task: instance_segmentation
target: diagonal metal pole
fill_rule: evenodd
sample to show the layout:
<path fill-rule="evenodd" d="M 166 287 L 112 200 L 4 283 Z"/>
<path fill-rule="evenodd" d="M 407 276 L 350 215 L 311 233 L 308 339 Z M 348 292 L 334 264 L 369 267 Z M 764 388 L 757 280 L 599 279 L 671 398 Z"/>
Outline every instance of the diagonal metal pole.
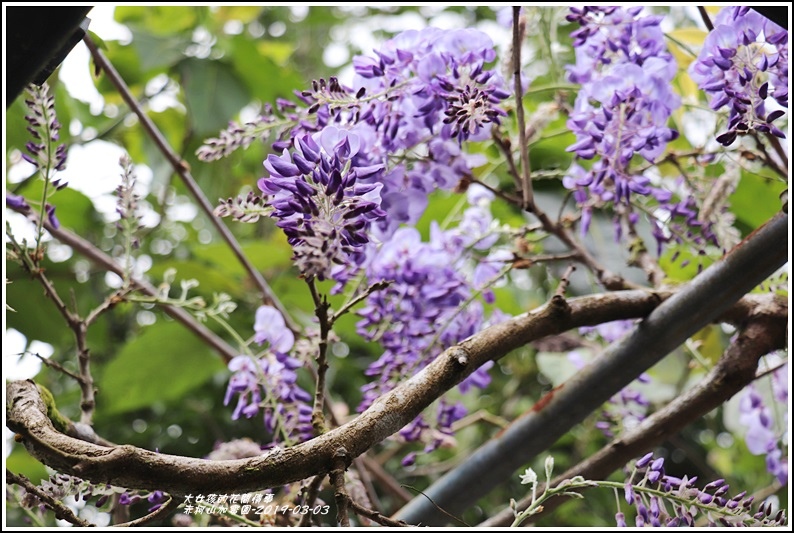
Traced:
<path fill-rule="evenodd" d="M 514 475 L 515 471 L 544 451 L 599 406 L 699 330 L 716 319 L 737 301 L 787 262 L 788 254 L 788 215 L 780 212 L 719 261 L 708 268 L 677 293 L 661 304 L 627 336 L 605 350 L 602 356 L 565 383 L 539 400 L 532 412 L 516 421 L 500 434 L 477 450 L 459 467 L 447 474 L 397 512 L 394 518 L 413 524 L 443 525 L 450 519 L 440 509 L 457 516 L 488 493 L 497 485 Z"/>

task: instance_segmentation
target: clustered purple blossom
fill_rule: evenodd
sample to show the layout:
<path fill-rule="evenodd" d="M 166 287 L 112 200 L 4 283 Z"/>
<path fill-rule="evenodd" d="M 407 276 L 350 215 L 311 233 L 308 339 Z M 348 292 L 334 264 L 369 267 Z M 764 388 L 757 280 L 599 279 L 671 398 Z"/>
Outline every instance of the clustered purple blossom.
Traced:
<path fill-rule="evenodd" d="M 639 215 L 631 211 L 630 200 L 632 194 L 654 199 L 658 205 L 650 221 L 659 256 L 665 244 L 688 242 L 698 247 L 699 253 L 705 253 L 705 245 L 718 243 L 710 221 L 700 220 L 694 197 L 685 191 L 678 200 L 668 189 L 652 185 L 647 176 L 633 172 L 629 165 L 636 154 L 653 163 L 662 154 L 668 142 L 677 138 L 678 132 L 666 126 L 670 115 L 680 104 L 680 99 L 674 92 L 671 83 L 677 69 L 674 59 L 665 46 L 659 16 L 640 16 L 643 7 L 585 7 L 572 8 L 567 20 L 580 23 L 581 27 L 572 33 L 576 50 L 576 64 L 569 67 L 569 80 L 583 84 L 567 124 L 578 140 L 568 148 L 580 159 L 600 158 L 588 169 L 574 163 L 563 180 L 564 187 L 574 190 L 574 197 L 582 210 L 581 230 L 584 235 L 588 230 L 594 208 L 609 204 L 623 204 L 628 211 L 628 222 L 633 225 L 639 221 Z M 616 217 L 616 240 L 622 236 L 622 226 Z"/>
<path fill-rule="evenodd" d="M 333 266 L 360 265 L 364 259 L 363 247 L 370 241 L 368 235 L 371 224 L 386 215 L 380 208 L 382 184 L 377 182 L 384 165 L 360 165 L 360 159 L 355 158 L 361 148 L 360 137 L 354 133 L 331 126 L 327 127 L 313 136 L 306 135 L 295 139 L 293 152 L 285 150 L 281 156 L 270 155 L 264 164 L 270 175 L 258 181 L 259 189 L 269 195 L 266 204 L 273 208 L 272 217 L 278 219 L 277 225 L 285 232 L 294 252 L 293 258 L 304 277 L 323 280 L 329 277 Z"/>
<path fill-rule="evenodd" d="M 496 59 L 492 41 L 484 33 L 471 29 L 449 30 L 428 28 L 403 32 L 387 42 L 371 56 L 356 56 L 353 60 L 356 75 L 351 89 L 334 77 L 313 81 L 311 90 L 296 92 L 300 105 L 279 98 L 274 108 L 268 107 L 261 118 L 246 125 L 233 124 L 225 136 L 211 140 L 198 152 L 206 160 L 216 159 L 256 137 L 275 130 L 277 139 L 272 145 L 278 153 L 286 149 L 299 150 L 297 140 L 320 134 L 331 126 L 358 136 L 360 148 L 353 164 L 360 167 L 382 166 L 382 171 L 367 182 L 382 183 L 380 208 L 387 214 L 378 220 L 373 234 L 387 239 L 402 223 L 416 223 L 426 207 L 428 194 L 438 188 L 450 190 L 472 173 L 472 168 L 485 162 L 484 157 L 466 154 L 461 148 L 462 142 L 484 140 L 490 136 L 490 128 L 506 114 L 497 104 L 509 96 L 500 74 L 485 68 L 485 64 Z M 245 218 L 244 207 L 228 201 L 220 214 L 233 214 Z"/>
<path fill-rule="evenodd" d="M 780 526 L 786 523 L 785 511 L 781 510 L 773 517 L 771 504 L 767 502 L 761 504 L 756 513 L 752 513 L 751 508 L 754 497 L 742 492 L 730 498 L 727 496 L 730 488 L 724 479 L 718 479 L 705 485 L 701 490 L 695 486 L 698 477 L 687 477 L 679 478 L 665 474 L 663 457 L 655 458 L 651 451 L 636 462 L 635 469 L 624 485 L 625 501 L 636 509 L 635 523 L 637 527 L 649 526 L 656 527 L 679 527 L 684 526 L 695 527 L 700 514 L 709 526 Z M 625 514 L 618 509 L 616 520 L 618 527 L 627 527 Z M 636 471 L 643 474 L 639 480 L 634 479 Z"/>
<path fill-rule="evenodd" d="M 480 300 L 472 298 L 475 291 L 479 291 L 485 301 L 493 301 L 493 296 L 486 288 L 509 258 L 495 252 L 477 262 L 472 257 L 471 250 L 485 250 L 493 244 L 495 236 L 489 233 L 490 213 L 486 210 L 487 201 L 471 193 L 475 204 L 465 211 L 459 225 L 444 231 L 434 223 L 431 228 L 429 242 L 424 242 L 415 228 L 405 227 L 398 229 L 368 262 L 366 273 L 368 281 L 390 280 L 389 286 L 370 295 L 365 306 L 359 313 L 362 317 L 357 329 L 364 338 L 379 342 L 385 353 L 364 372 L 376 380 L 362 387 L 364 397 L 357 410 L 362 411 L 407 376 L 414 374 L 431 362 L 443 349 L 472 335 L 486 324 L 485 310 Z M 419 441 L 426 442 L 425 453 L 439 447 L 451 433 L 451 425 L 466 414 L 466 409 L 460 403 L 449 403 L 442 399 L 438 406 L 436 418 L 432 423 L 421 415 L 400 431 L 400 436 L 408 442 Z M 458 386 L 461 393 L 465 393 L 473 386 L 484 388 L 491 381 L 487 371 L 493 363 L 481 366 Z M 414 461 L 416 454 L 410 454 L 404 459 L 405 465 Z M 499 320 L 500 314 L 491 314 L 490 322 Z"/>
<path fill-rule="evenodd" d="M 260 344 L 269 343 L 266 351 L 258 356 L 240 355 L 233 358 L 227 366 L 234 373 L 230 379 L 223 404 L 228 405 L 235 394 L 239 396 L 231 419 L 237 420 L 241 415 L 250 418 L 263 409 L 265 427 L 273 436 L 273 442 L 290 441 L 304 441 L 313 438 L 311 396 L 297 384 L 297 370 L 303 363 L 288 355 L 294 344 L 294 335 L 286 326 L 283 316 L 272 306 L 260 306 L 256 314 L 254 341 Z"/>
<path fill-rule="evenodd" d="M 754 455 L 766 454 L 766 464 L 768 472 L 776 477 L 781 484 L 786 485 L 788 481 L 788 459 L 781 437 L 782 431 L 776 428 L 775 417 L 771 409 L 765 402 L 754 383 L 743 389 L 739 405 L 740 416 L 739 420 L 742 425 L 746 427 L 745 441 L 750 452 Z M 772 386 L 774 401 L 782 406 L 788 406 L 788 392 L 787 369 L 784 365 L 772 374 Z M 786 419 L 789 414 L 785 412 Z"/>
<path fill-rule="evenodd" d="M 572 8 L 568 20 L 578 22 L 583 26 L 572 34 L 576 51 L 576 64 L 569 68 L 569 80 L 582 85 L 567 125 L 578 139 L 569 149 L 582 159 L 600 158 L 584 176 L 567 180 L 566 187 L 587 187 L 590 193 L 609 201 L 628 203 L 630 193 L 645 195 L 653 193 L 647 177 L 631 174 L 629 162 L 637 154 L 652 162 L 663 152 L 668 142 L 676 138 L 679 134 L 666 126 L 669 115 L 681 104 L 670 83 L 677 70 L 675 61 L 666 48 L 660 26 L 661 16 L 638 16 L 643 8 L 586 7 L 582 9 Z"/>
<path fill-rule="evenodd" d="M 710 107 L 717 110 L 727 106 L 729 110 L 727 130 L 716 138 L 724 146 L 730 145 L 738 136 L 754 130 L 785 138 L 785 134 L 772 123 L 785 114 L 788 104 L 788 32 L 747 6 L 724 7 L 713 21 L 714 29 L 710 32 L 696 61 L 691 64 L 688 72 L 700 88 L 711 95 Z M 773 100 L 780 108 L 771 112 L 766 112 L 769 99 Z"/>
<path fill-rule="evenodd" d="M 54 99 L 49 93 L 49 86 L 45 82 L 42 86 L 30 85 L 27 90 L 29 98 L 24 101 L 30 112 L 25 118 L 28 123 L 27 131 L 32 135 L 34 140 L 27 143 L 26 148 L 30 154 L 23 153 L 22 157 L 40 170 L 52 172 L 65 169 L 66 155 L 66 144 L 55 145 L 59 140 L 59 133 L 61 126 L 56 117 Z"/>

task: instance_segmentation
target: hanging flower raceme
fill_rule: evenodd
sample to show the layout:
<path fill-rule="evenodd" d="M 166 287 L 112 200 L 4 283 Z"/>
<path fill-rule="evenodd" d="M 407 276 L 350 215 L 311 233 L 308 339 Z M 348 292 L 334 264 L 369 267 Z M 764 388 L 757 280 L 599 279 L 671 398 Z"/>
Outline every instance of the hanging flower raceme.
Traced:
<path fill-rule="evenodd" d="M 697 60 L 690 65 L 689 73 L 702 90 L 711 95 L 710 107 L 715 110 L 727 107 L 729 111 L 727 130 L 716 138 L 721 144 L 728 146 L 740 135 L 753 130 L 772 134 L 783 139 L 785 135 L 773 122 L 785 114 L 788 104 L 788 32 L 747 6 L 724 7 L 714 20 L 714 28 L 707 37 Z M 783 108 L 768 112 L 767 107 L 772 101 Z"/>
<path fill-rule="evenodd" d="M 264 164 L 270 175 L 259 180 L 259 188 L 270 196 L 266 203 L 273 208 L 272 217 L 278 220 L 277 224 L 286 234 L 294 252 L 293 258 L 304 277 L 322 280 L 332 276 L 332 266 L 345 267 L 359 264 L 363 259 L 363 247 L 369 240 L 368 234 L 371 223 L 385 216 L 381 206 L 380 192 L 383 184 L 374 182 L 384 169 L 382 165 L 356 166 L 355 157 L 361 147 L 359 137 L 354 133 L 328 126 L 313 137 L 307 135 L 296 139 L 292 153 L 286 150 L 281 156 L 270 155 Z"/>
<path fill-rule="evenodd" d="M 304 441 L 313 438 L 311 396 L 298 385 L 296 370 L 302 366 L 301 362 L 288 354 L 294 347 L 294 335 L 286 326 L 282 315 L 273 307 L 261 305 L 256 314 L 254 342 L 268 345 L 265 352 L 259 356 L 241 355 L 234 357 L 227 366 L 234 373 L 230 379 L 223 404 L 228 405 L 235 394 L 239 397 L 231 419 L 238 420 L 242 415 L 250 419 L 263 409 L 265 428 L 272 434 L 274 443 L 285 441 Z"/>
<path fill-rule="evenodd" d="M 385 352 L 364 372 L 374 380 L 362 388 L 363 399 L 357 410 L 363 411 L 381 396 L 434 360 L 444 348 L 459 342 L 502 317 L 496 312 L 488 318 L 482 301 L 492 302 L 494 297 L 489 288 L 513 255 L 495 252 L 481 259 L 474 255 L 476 251 L 484 252 L 494 245 L 498 235 L 493 233 L 487 198 L 473 186 L 470 190 L 469 199 L 472 204 L 462 215 L 459 225 L 443 230 L 433 223 L 428 241 L 423 241 L 416 228 L 402 227 L 372 255 L 365 272 L 369 283 L 385 280 L 392 282 L 386 288 L 372 293 L 359 313 L 362 319 L 357 325 L 359 333 L 365 338 L 379 343 Z M 430 452 L 451 438 L 453 423 L 467 414 L 463 404 L 441 400 L 433 419 L 420 415 L 398 433 L 405 441 L 426 443 L 425 452 Z M 484 388 L 490 383 L 490 362 L 477 369 L 458 386 L 459 392 L 464 394 L 472 387 Z M 412 463 L 416 454 L 409 454 L 403 462 Z"/>
<path fill-rule="evenodd" d="M 643 8 L 589 7 L 582 10 L 572 9 L 568 19 L 579 22 L 583 27 L 572 34 L 576 48 L 576 64 L 569 68 L 569 80 L 583 84 L 567 125 L 578 139 L 568 150 L 582 159 L 600 158 L 585 175 L 566 179 L 565 185 L 570 188 L 585 187 L 603 201 L 628 203 L 631 194 L 650 195 L 649 178 L 633 174 L 628 166 L 635 153 L 652 162 L 663 152 L 668 142 L 676 138 L 679 134 L 665 125 L 672 111 L 679 106 L 680 100 L 672 90 L 671 83 L 677 68 L 672 56 L 667 50 L 659 24 L 661 17 L 638 17 Z"/>

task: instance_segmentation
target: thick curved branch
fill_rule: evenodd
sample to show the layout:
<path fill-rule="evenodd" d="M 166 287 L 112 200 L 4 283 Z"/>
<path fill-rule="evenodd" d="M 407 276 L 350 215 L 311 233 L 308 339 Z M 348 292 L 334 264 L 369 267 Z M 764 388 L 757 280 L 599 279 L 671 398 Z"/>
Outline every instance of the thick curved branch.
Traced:
<path fill-rule="evenodd" d="M 480 366 L 534 340 L 573 328 L 616 320 L 646 316 L 670 294 L 647 291 L 625 291 L 575 298 L 567 302 L 557 299 L 531 312 L 493 326 L 447 350 L 419 373 L 379 399 L 367 410 L 354 420 L 321 436 L 289 449 L 254 458 L 229 461 L 213 461 L 161 454 L 126 445 L 110 447 L 96 445 L 64 435 L 55 430 L 46 414 L 46 409 L 35 384 L 30 381 L 10 382 L 7 386 L 7 426 L 21 435 L 22 441 L 30 453 L 43 463 L 56 469 L 94 482 L 134 489 L 161 490 L 177 498 L 189 493 L 245 492 L 278 486 L 330 472 L 338 448 L 347 450 L 347 461 L 351 460 L 403 427 L 442 394 L 459 383 Z M 745 302 L 741 309 L 752 309 L 752 303 Z"/>
<path fill-rule="evenodd" d="M 647 316 L 669 294 L 647 291 L 625 291 L 575 298 L 567 302 L 557 299 L 531 312 L 493 326 L 447 350 L 415 376 L 380 398 L 356 419 L 319 437 L 276 454 L 233 461 L 213 461 L 160 454 L 126 445 L 110 447 L 96 445 L 64 435 L 55 430 L 46 415 L 46 409 L 35 384 L 29 381 L 10 382 L 7 386 L 7 426 L 20 435 L 29 452 L 44 464 L 84 479 L 134 489 L 161 490 L 177 497 L 190 493 L 244 492 L 279 486 L 330 471 L 336 451 L 341 447 L 348 451 L 348 462 L 402 428 L 442 394 L 459 383 L 480 366 L 536 339 L 570 329 L 609 321 Z"/>
<path fill-rule="evenodd" d="M 467 458 L 466 462 L 434 483 L 426 492 L 428 498 L 415 498 L 393 517 L 410 523 L 443 524 L 447 519 L 438 507 L 452 514 L 459 514 L 510 476 L 520 467 L 548 448 L 574 426 L 624 387 L 707 324 L 719 318 L 747 293 L 787 262 L 787 249 L 779 244 L 788 241 L 788 216 L 781 212 L 657 308 L 628 335 L 605 350 L 600 358 L 539 400 L 531 413 L 522 417 Z"/>
<path fill-rule="evenodd" d="M 768 304 L 760 304 L 754 311 L 736 340 L 728 348 L 718 362 L 700 382 L 667 405 L 644 420 L 640 425 L 611 442 L 592 456 L 552 480 L 552 487 L 575 476 L 582 476 L 586 479 L 598 480 L 605 479 L 613 472 L 625 465 L 627 458 L 638 457 L 652 449 L 691 423 L 723 404 L 755 379 L 758 362 L 761 357 L 786 346 L 786 331 L 788 310 L 782 301 L 770 300 Z M 514 518 L 513 509 L 507 508 L 479 525 L 485 527 L 509 526 Z M 544 503 L 544 512 L 551 511 L 566 500 L 558 498 Z M 531 502 L 531 496 L 518 502 L 518 511 L 526 509 Z M 541 486 L 538 491 L 545 490 Z"/>

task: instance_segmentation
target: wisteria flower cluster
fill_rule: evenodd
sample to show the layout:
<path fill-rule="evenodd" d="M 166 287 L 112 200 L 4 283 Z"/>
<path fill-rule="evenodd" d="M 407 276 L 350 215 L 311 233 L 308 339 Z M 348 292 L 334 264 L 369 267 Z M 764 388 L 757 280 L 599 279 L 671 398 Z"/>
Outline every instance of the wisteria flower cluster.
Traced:
<path fill-rule="evenodd" d="M 585 7 L 572 9 L 567 19 L 582 26 L 572 33 L 576 49 L 576 64 L 568 68 L 569 80 L 583 84 L 567 124 L 578 140 L 567 149 L 583 160 L 599 158 L 588 170 L 574 162 L 563 180 L 564 187 L 574 190 L 574 197 L 582 209 L 581 232 L 587 234 L 594 207 L 621 203 L 628 211 L 628 222 L 633 225 L 639 221 L 639 215 L 631 211 L 630 200 L 632 195 L 654 199 L 657 205 L 651 218 L 652 234 L 656 241 L 659 256 L 666 244 L 688 242 L 694 244 L 702 254 L 708 245 L 719 246 L 711 221 L 699 219 L 694 195 L 679 185 L 678 200 L 670 190 L 653 184 L 648 176 L 633 172 L 629 165 L 636 154 L 653 163 L 662 154 L 668 143 L 678 137 L 678 132 L 666 126 L 670 115 L 680 104 L 680 98 L 674 93 L 671 83 L 678 67 L 666 47 L 658 16 L 641 16 L 643 7 Z M 616 218 L 616 239 L 620 239 L 622 227 Z"/>
<path fill-rule="evenodd" d="M 231 418 L 235 420 L 243 416 L 250 419 L 262 410 L 265 428 L 273 435 L 273 443 L 286 442 L 291 443 L 304 441 L 313 438 L 311 396 L 297 384 L 297 369 L 303 366 L 302 362 L 289 355 L 294 345 L 294 335 L 286 326 L 283 316 L 273 307 L 261 305 L 256 314 L 254 341 L 261 345 L 267 343 L 266 351 L 257 357 L 245 354 L 234 357 L 227 365 L 233 374 L 229 382 L 223 404 L 228 405 L 236 394 L 237 403 Z"/>
<path fill-rule="evenodd" d="M 567 149 L 583 159 L 601 158 L 586 174 L 569 184 L 589 188 L 590 193 L 607 201 L 628 202 L 631 193 L 646 195 L 651 193 L 648 177 L 632 174 L 629 169 L 630 160 L 637 154 L 652 162 L 663 152 L 668 142 L 676 138 L 678 134 L 666 125 L 669 116 L 679 105 L 680 99 L 672 90 L 671 82 L 676 72 L 676 64 L 665 46 L 663 34 L 659 26 L 662 17 L 639 16 L 643 8 L 588 7 L 581 9 L 573 8 L 567 19 L 579 22 L 583 27 L 572 34 L 576 48 L 576 64 L 569 69 L 569 80 L 583 84 L 567 125 L 576 136 L 578 141 Z"/>
<path fill-rule="evenodd" d="M 732 497 L 727 496 L 731 487 L 722 479 L 712 481 L 700 489 L 696 487 L 697 476 L 679 478 L 665 474 L 663 457 L 654 458 L 653 453 L 648 453 L 636 462 L 634 470 L 624 485 L 625 501 L 636 510 L 635 523 L 637 527 L 649 526 L 658 527 L 664 525 L 668 527 L 705 525 L 734 527 L 739 526 L 779 526 L 786 523 L 785 511 L 780 510 L 773 517 L 771 504 L 765 501 L 754 514 L 751 509 L 754 498 L 742 492 Z M 625 514 L 619 510 L 615 516 L 618 527 L 627 527 Z"/>
<path fill-rule="evenodd" d="M 750 452 L 754 455 L 766 455 L 766 464 L 768 472 L 777 478 L 780 483 L 784 485 L 788 484 L 788 459 L 786 438 L 783 434 L 785 430 L 777 427 L 776 418 L 772 408 L 764 400 L 756 384 L 751 384 L 742 391 L 739 406 L 740 416 L 739 421 L 746 428 L 745 441 Z M 788 405 L 788 385 L 787 366 L 785 365 L 772 373 L 771 380 L 773 398 L 776 404 L 783 406 Z M 784 428 L 789 415 L 786 411 L 783 423 Z"/>
<path fill-rule="evenodd" d="M 273 208 L 272 217 L 279 219 L 277 225 L 284 231 L 294 251 L 294 261 L 303 275 L 308 279 L 315 278 L 323 280 L 330 276 L 332 267 L 363 263 L 363 246 L 369 242 L 368 232 L 372 222 L 384 217 L 385 213 L 380 209 L 382 184 L 376 182 L 383 169 L 383 165 L 359 166 L 355 157 L 361 147 L 359 135 L 332 126 L 328 126 L 313 137 L 307 135 L 295 140 L 294 151 L 290 154 L 286 149 L 280 158 L 271 154 L 264 163 L 271 176 L 259 180 L 259 188 L 269 195 L 267 204 Z"/>
<path fill-rule="evenodd" d="M 428 364 L 447 346 L 452 345 L 473 334 L 488 323 L 482 302 L 474 298 L 480 293 L 486 301 L 493 299 L 489 287 L 499 276 L 509 257 L 496 251 L 477 261 L 470 251 L 489 248 L 499 236 L 491 234 L 487 202 L 473 187 L 469 198 L 476 202 L 464 212 L 459 225 L 445 231 L 433 224 L 428 242 L 423 242 L 418 231 L 409 227 L 401 228 L 381 247 L 368 264 L 366 274 L 370 282 L 388 280 L 392 282 L 386 289 L 375 292 L 366 299 L 366 306 L 358 312 L 363 318 L 358 325 L 358 331 L 363 337 L 380 343 L 385 353 L 364 372 L 377 380 L 363 387 L 364 397 L 358 409 L 362 411 L 381 395 L 390 390 L 406 376 L 414 374 Z M 407 441 L 421 441 L 426 443 L 425 452 L 433 450 L 452 434 L 451 426 L 468 412 L 461 403 L 449 403 L 442 399 L 433 422 L 420 415 L 399 433 Z M 483 389 L 491 381 L 487 373 L 492 363 L 481 367 L 459 385 L 460 392 L 466 393 L 472 385 Z M 411 454 L 403 461 L 410 464 L 415 458 L 415 454 Z M 500 314 L 490 316 L 490 322 L 499 321 Z"/>
<path fill-rule="evenodd" d="M 715 110 L 727 107 L 729 111 L 727 130 L 717 137 L 717 141 L 726 146 L 730 145 L 738 136 L 754 130 L 785 138 L 785 134 L 772 123 L 784 115 L 788 105 L 788 32 L 747 6 L 724 7 L 715 18 L 713 31 L 707 36 L 698 59 L 689 67 L 690 74 L 699 87 L 711 96 L 710 107 Z M 766 111 L 770 101 L 774 101 L 780 108 L 770 112 Z"/>

